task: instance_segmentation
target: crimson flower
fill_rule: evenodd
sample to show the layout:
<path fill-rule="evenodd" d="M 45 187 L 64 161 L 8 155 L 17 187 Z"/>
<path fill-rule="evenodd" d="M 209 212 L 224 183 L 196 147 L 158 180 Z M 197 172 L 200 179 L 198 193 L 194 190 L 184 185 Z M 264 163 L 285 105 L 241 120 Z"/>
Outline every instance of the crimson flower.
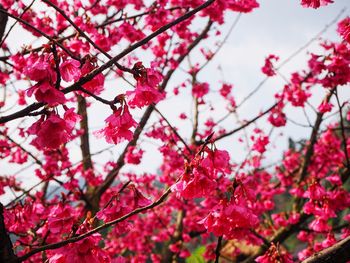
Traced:
<path fill-rule="evenodd" d="M 105 121 L 106 127 L 96 132 L 97 137 L 104 137 L 108 143 L 117 144 L 125 140 L 131 141 L 133 133 L 129 128 L 136 127 L 137 124 L 130 113 L 127 105 L 123 105 L 125 106 L 119 108 L 115 110 L 113 114 L 108 117 Z"/>

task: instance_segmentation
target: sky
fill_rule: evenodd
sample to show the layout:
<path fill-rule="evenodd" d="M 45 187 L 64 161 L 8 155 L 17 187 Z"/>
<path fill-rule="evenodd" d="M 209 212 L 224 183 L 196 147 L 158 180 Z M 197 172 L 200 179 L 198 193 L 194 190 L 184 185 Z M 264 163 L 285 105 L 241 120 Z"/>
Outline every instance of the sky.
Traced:
<path fill-rule="evenodd" d="M 244 14 L 240 17 L 236 26 L 218 54 L 208 66 L 198 77 L 199 81 L 208 81 L 211 86 L 211 95 L 208 100 L 216 109 L 214 113 L 208 109 L 200 115 L 204 119 L 210 116 L 217 119 L 225 115 L 224 107 L 219 104 L 219 96 L 217 92 L 223 80 L 234 84 L 233 93 L 238 103 L 257 87 L 261 81 L 265 78 L 261 71 L 265 58 L 270 54 L 274 54 L 280 57 L 280 61 L 286 59 L 324 30 L 321 37 L 332 40 L 339 41 L 339 37 L 335 31 L 337 25 L 333 24 L 327 27 L 343 9 L 340 18 L 350 14 L 350 0 L 335 0 L 335 3 L 315 10 L 302 8 L 298 0 L 261 0 L 259 8 L 248 14 Z M 176 97 L 169 92 L 165 101 L 159 103 L 158 108 L 171 122 L 175 126 L 179 128 L 179 132 L 184 138 L 188 138 L 191 132 L 191 120 L 181 120 L 177 117 L 183 112 L 189 113 L 193 107 L 189 89 L 180 96 Z M 247 101 L 238 112 L 240 119 L 249 119 L 274 103 L 273 94 L 277 91 L 282 89 L 285 81 L 278 76 L 265 82 L 258 92 Z M 267 163 L 272 163 L 280 158 L 287 145 L 288 137 L 298 140 L 309 136 L 311 129 L 297 126 L 289 121 L 286 128 L 273 130 L 272 143 L 269 147 L 270 152 L 265 161 Z M 150 172 L 155 173 L 161 161 L 161 155 L 157 149 L 161 142 L 146 140 L 141 141 L 141 148 L 146 151 L 140 166 L 126 166 L 123 171 Z M 281 74 L 289 78 L 290 73 L 306 68 L 307 52 L 316 52 L 320 50 L 318 46 L 320 40 L 316 39 L 280 69 Z M 240 134 L 218 142 L 217 147 L 230 151 L 233 161 L 238 161 L 244 158 L 245 146 L 238 142 Z M 89 123 L 92 129 L 102 128 L 104 119 L 111 113 L 104 105 L 97 104 L 89 110 L 90 116 Z M 17 26 L 7 40 L 12 49 L 20 48 L 23 44 L 22 39 L 29 43 L 33 38 Z M 116 160 L 119 153 L 123 150 L 125 142 L 111 149 L 113 158 L 109 152 L 95 157 L 97 169 L 103 173 L 102 169 L 98 164 L 110 160 Z M 221 41 L 232 24 L 237 18 L 237 13 L 228 13 L 226 17 L 222 32 L 222 36 L 218 36 L 214 41 Z M 25 185 L 29 187 L 37 181 L 31 171 L 31 169 L 17 175 L 25 181 Z M 306 123 L 306 119 L 301 109 L 288 109 L 292 119 L 301 123 Z M 92 134 L 92 153 L 109 146 L 101 140 L 97 140 Z M 183 72 L 176 73 L 169 83 L 170 87 L 175 86 L 184 78 Z M 229 130 L 238 126 L 234 118 L 228 118 L 224 125 Z M 80 160 L 79 147 L 75 141 L 76 146 L 70 153 L 73 160 Z M 322 89 L 310 100 L 317 105 L 324 93 Z M 9 174 L 18 169 L 10 165 L 4 165 L 2 173 Z M 110 81 L 105 85 L 125 88 L 125 83 Z M 344 87 L 342 94 L 344 99 L 350 98 L 350 92 Z M 5 201 L 14 197 L 10 194 L 0 197 L 0 201 Z M 197 50 L 191 58 L 192 62 L 198 61 Z M 150 123 L 157 120 L 159 116 L 154 112 Z M 211 48 L 212 42 L 205 42 L 203 47 Z M 314 113 L 307 109 L 310 119 L 314 119 Z M 263 130 L 266 126 L 262 120 L 259 125 Z M 150 63 L 149 58 L 144 55 L 145 64 Z M 102 95 L 107 98 L 110 93 L 107 92 Z M 141 112 L 133 112 L 137 116 L 141 116 Z M 181 67 L 186 68 L 186 62 Z M 199 27 L 204 25 L 193 25 Z"/>

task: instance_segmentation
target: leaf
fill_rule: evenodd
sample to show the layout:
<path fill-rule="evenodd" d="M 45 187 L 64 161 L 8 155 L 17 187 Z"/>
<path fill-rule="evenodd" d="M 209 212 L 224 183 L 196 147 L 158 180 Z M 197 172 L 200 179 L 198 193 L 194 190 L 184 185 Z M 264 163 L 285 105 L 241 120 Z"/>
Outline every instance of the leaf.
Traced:
<path fill-rule="evenodd" d="M 186 263 L 205 263 L 205 259 L 204 259 L 203 255 L 206 249 L 205 246 L 201 246 L 196 249 L 195 250 L 191 255 L 191 256 L 186 259 Z"/>

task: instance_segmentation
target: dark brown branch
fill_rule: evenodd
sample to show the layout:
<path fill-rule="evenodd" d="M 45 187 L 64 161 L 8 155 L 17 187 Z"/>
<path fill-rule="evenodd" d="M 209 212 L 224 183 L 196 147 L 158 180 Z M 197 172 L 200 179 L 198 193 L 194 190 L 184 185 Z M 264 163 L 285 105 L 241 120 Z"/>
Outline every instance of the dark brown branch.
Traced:
<path fill-rule="evenodd" d="M 79 95 L 78 96 L 78 114 L 81 116 L 80 127 L 83 131 L 80 137 L 80 146 L 82 157 L 83 170 L 86 171 L 90 169 L 93 170 L 93 166 L 90 149 L 89 136 L 89 129 L 88 122 L 87 105 L 86 100 L 83 96 Z M 94 206 L 91 203 L 89 198 L 85 198 L 86 202 L 86 206 L 88 210 L 94 210 Z M 88 187 L 87 189 L 88 194 L 91 190 L 91 187 Z M 95 212 L 97 211 L 93 211 L 93 213 Z M 84 193 L 83 196 L 85 196 Z"/>
<path fill-rule="evenodd" d="M 244 124 L 237 128 L 231 131 L 219 136 L 214 139 L 214 141 L 217 141 L 229 136 L 245 128 L 259 119 L 268 113 L 274 108 L 278 105 L 278 102 L 274 104 L 266 110 L 260 114 L 249 121 L 248 121 Z"/>
<path fill-rule="evenodd" d="M 4 218 L 3 214 L 4 210 L 2 203 L 0 203 L 0 262 L 4 262 L 11 263 L 17 262 L 17 258 L 12 248 L 12 243 L 10 239 L 9 235 L 5 227 Z"/>
<path fill-rule="evenodd" d="M 349 170 L 350 166 L 350 163 L 347 146 L 347 139 L 345 135 L 345 130 L 343 113 L 342 111 L 343 107 L 340 103 L 339 96 L 338 97 L 338 92 L 339 91 L 335 90 L 335 95 L 339 110 L 340 121 L 341 133 L 343 144 L 344 152 L 346 160 L 347 167 Z"/>
<path fill-rule="evenodd" d="M 96 95 L 92 92 L 88 90 L 83 88 L 84 87 L 79 87 L 78 90 L 86 94 L 87 94 L 92 97 L 96 100 L 102 103 L 107 105 L 112 106 L 118 102 L 119 101 L 114 100 L 110 101 L 102 98 Z"/>
<path fill-rule="evenodd" d="M 91 157 L 89 139 L 89 134 L 88 119 L 87 110 L 86 99 L 82 96 L 78 95 L 78 113 L 82 118 L 80 122 L 80 128 L 84 130 L 83 131 L 82 135 L 80 136 L 81 144 L 80 146 L 82 155 L 82 160 L 84 170 L 92 169 L 93 167 Z"/>
<path fill-rule="evenodd" d="M 34 103 L 14 113 L 6 116 L 0 117 L 0 124 L 6 123 L 6 122 L 20 118 L 26 116 L 30 113 L 41 108 L 42 107 L 46 105 L 43 103 Z"/>
<path fill-rule="evenodd" d="M 350 260 L 350 236 L 338 242 L 332 246 L 321 251 L 316 253 L 312 256 L 301 262 L 304 263 L 325 263 L 342 262 L 346 262 Z"/>
<path fill-rule="evenodd" d="M 219 263 L 220 254 L 222 242 L 223 237 L 221 236 L 219 237 L 218 238 L 217 245 L 215 251 L 216 258 L 215 259 L 215 263 Z"/>
<path fill-rule="evenodd" d="M 173 127 L 165 116 L 155 107 L 154 108 L 154 109 L 168 125 L 173 132 L 176 136 L 183 144 L 190 154 L 192 154 L 192 151 L 185 141 L 180 135 L 177 130 Z"/>
<path fill-rule="evenodd" d="M 1 41 L 3 37 L 6 27 L 8 19 L 8 15 L 5 13 L 1 13 L 0 16 L 0 39 L 1 43 L 0 48 L 2 45 L 3 41 Z M 0 5 L 0 9 L 3 9 L 3 7 L 4 6 Z"/>
<path fill-rule="evenodd" d="M 322 121 L 324 114 L 325 113 L 319 112 L 317 115 L 315 122 L 313 126 L 312 132 L 310 137 L 308 146 L 305 154 L 305 158 L 304 158 L 300 169 L 300 173 L 298 181 L 299 185 L 302 182 L 307 174 L 307 170 L 310 162 L 313 155 L 314 150 L 314 146 L 317 140 L 318 131 L 319 131 Z M 325 102 L 329 102 L 336 88 L 335 86 L 329 93 L 328 93 L 325 99 Z"/>

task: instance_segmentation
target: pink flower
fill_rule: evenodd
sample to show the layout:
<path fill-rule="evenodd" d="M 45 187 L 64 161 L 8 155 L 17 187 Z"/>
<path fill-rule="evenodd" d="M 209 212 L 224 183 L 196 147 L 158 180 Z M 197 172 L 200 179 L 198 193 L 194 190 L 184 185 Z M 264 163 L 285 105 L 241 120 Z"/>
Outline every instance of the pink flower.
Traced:
<path fill-rule="evenodd" d="M 125 157 L 125 161 L 126 163 L 135 164 L 140 164 L 142 156 L 144 152 L 142 149 L 136 149 L 136 147 L 132 146 L 130 146 L 127 152 Z"/>
<path fill-rule="evenodd" d="M 239 237 L 242 233 L 242 231 L 247 230 L 254 228 L 258 225 L 259 221 L 258 217 L 243 198 L 239 196 L 239 199 L 232 198 L 231 201 L 221 200 L 217 207 L 211 212 L 209 214 L 202 222 L 207 230 L 217 236 L 221 236 L 224 235 L 230 239 Z"/>
<path fill-rule="evenodd" d="M 50 106 L 56 106 L 56 105 L 65 103 L 66 101 L 64 94 L 60 91 L 52 86 L 49 82 L 45 81 L 43 82 L 39 82 L 35 85 L 27 90 L 27 94 L 30 98 L 31 97 L 33 93 L 38 102 L 44 102 L 48 104 Z"/>
<path fill-rule="evenodd" d="M 34 81 L 48 81 L 52 83 L 55 83 L 57 78 L 55 70 L 50 66 L 48 57 L 41 56 L 33 63 L 29 63 L 29 66 L 25 67 L 24 70 L 24 74 L 29 78 Z"/>
<path fill-rule="evenodd" d="M 51 233 L 58 234 L 69 233 L 71 230 L 74 222 L 75 222 L 73 209 L 68 205 L 67 204 L 59 203 L 59 204 L 53 207 L 48 217 L 48 225 Z"/>
<path fill-rule="evenodd" d="M 18 90 L 18 102 L 17 100 L 18 105 L 26 105 L 27 103 L 25 99 L 25 91 L 23 90 Z"/>
<path fill-rule="evenodd" d="M 118 30 L 121 35 L 131 43 L 140 40 L 145 36 L 143 32 L 140 30 L 135 28 L 134 26 L 127 22 L 123 22 L 119 27 Z"/>
<path fill-rule="evenodd" d="M 84 239 L 74 243 L 69 244 L 59 249 L 48 252 L 49 263 L 74 263 L 79 262 L 100 263 L 109 263 L 112 261 L 106 251 L 99 246 L 99 243 L 101 239 L 101 235 L 96 233 Z"/>
<path fill-rule="evenodd" d="M 310 229 L 311 229 L 317 232 L 328 232 L 331 228 L 327 223 L 327 221 L 326 220 L 319 217 L 316 217 L 309 225 Z"/>
<path fill-rule="evenodd" d="M 65 61 L 60 65 L 60 72 L 63 80 L 67 82 L 69 82 L 73 80 L 75 81 L 79 79 L 80 75 L 80 71 L 79 66 L 80 68 L 80 62 L 76 60 L 70 59 L 69 59 Z"/>
<path fill-rule="evenodd" d="M 281 249 L 279 246 L 272 243 L 270 247 L 265 253 L 265 254 L 256 258 L 255 261 L 259 263 L 273 263 L 278 262 L 289 263 L 293 263 L 293 260 L 291 255 L 286 251 Z"/>
<path fill-rule="evenodd" d="M 178 193 L 176 194 L 186 199 L 198 198 L 208 196 L 216 187 L 217 183 L 212 179 L 205 175 L 201 173 L 196 169 L 195 168 L 192 174 L 192 175 L 185 174 L 179 182 L 172 186 L 172 191 Z"/>
<path fill-rule="evenodd" d="M 66 108 L 66 110 L 64 114 L 64 119 L 68 128 L 73 129 L 76 123 L 80 121 L 82 118 L 82 117 L 74 112 L 74 108 Z"/>
<path fill-rule="evenodd" d="M 162 78 L 161 74 L 153 68 L 144 68 L 141 62 L 135 64 L 133 69 L 139 73 L 134 76 L 137 82 L 135 90 L 126 92 L 127 99 L 130 107 L 136 107 L 141 108 L 149 105 L 153 103 L 157 103 L 161 100 L 165 98 L 165 94 L 159 90 L 159 83 L 161 82 Z"/>
<path fill-rule="evenodd" d="M 205 169 L 209 171 L 209 173 L 215 172 L 219 171 L 223 173 L 229 173 L 230 171 L 230 163 L 229 165 L 230 157 L 228 151 L 215 149 L 214 151 L 208 151 L 208 156 L 202 160 L 201 164 L 204 168 Z"/>
<path fill-rule="evenodd" d="M 254 8 L 258 8 L 259 7 L 259 3 L 255 0 L 229 0 L 228 3 L 228 7 L 233 11 L 235 11 L 245 13 L 251 12 Z"/>
<path fill-rule="evenodd" d="M 256 139 L 254 144 L 252 148 L 254 150 L 255 150 L 260 153 L 264 153 L 266 150 L 266 146 L 269 142 L 269 140 L 268 136 L 261 136 L 263 135 L 260 136 Z"/>
<path fill-rule="evenodd" d="M 309 7 L 317 9 L 318 8 L 321 6 L 323 6 L 327 5 L 334 2 L 332 1 L 334 0 L 302 0 L 301 3 L 303 7 Z"/>
<path fill-rule="evenodd" d="M 279 57 L 272 54 L 265 59 L 265 64 L 261 69 L 264 74 L 270 77 L 276 75 L 272 62 L 272 60 L 278 61 L 279 59 Z"/>
<path fill-rule="evenodd" d="M 207 83 L 197 83 L 193 85 L 192 90 L 192 94 L 195 98 L 200 99 L 202 99 L 207 93 L 208 95 L 209 89 L 209 84 Z"/>
<path fill-rule="evenodd" d="M 284 86 L 284 88 L 282 96 L 288 100 L 293 106 L 298 107 L 303 107 L 306 102 L 311 95 L 308 91 L 309 87 L 310 86 L 303 87 L 303 84 L 305 80 L 303 76 L 302 76 L 298 73 L 293 73 L 291 77 L 291 83 L 287 85 Z"/>
<path fill-rule="evenodd" d="M 341 35 L 343 39 L 349 43 L 350 43 L 350 17 L 346 17 L 346 18 L 339 22 L 337 30 L 340 35 Z"/>
<path fill-rule="evenodd" d="M 161 100 L 165 98 L 165 97 L 164 93 L 159 92 L 157 88 L 148 86 L 148 85 L 137 84 L 136 89 L 132 91 L 128 91 L 126 92 L 127 100 L 131 108 L 132 107 L 136 107 L 141 108 L 145 106 L 147 106 L 153 103 L 157 103 Z"/>
<path fill-rule="evenodd" d="M 323 200 L 326 196 L 327 198 L 326 191 L 323 187 L 323 186 L 316 182 L 314 183 L 312 183 L 309 188 L 306 192 L 307 197 L 308 197 L 313 200 Z"/>
<path fill-rule="evenodd" d="M 28 128 L 28 133 L 32 135 L 36 135 L 37 136 L 31 143 L 39 149 L 44 149 L 46 148 L 51 149 L 55 149 L 59 148 L 61 144 L 67 143 L 71 138 L 72 128 L 71 124 L 67 124 L 67 122 L 55 114 L 51 114 L 45 121 L 43 117 Z"/>
<path fill-rule="evenodd" d="M 285 126 L 286 122 L 286 116 L 283 112 L 281 107 L 277 107 L 273 109 L 272 109 L 268 118 L 268 120 L 272 125 L 276 127 L 280 127 Z"/>
<path fill-rule="evenodd" d="M 104 87 L 104 82 L 105 78 L 103 74 L 102 73 L 98 73 L 93 79 L 82 85 L 84 89 L 86 89 L 90 91 L 97 95 L 101 93 L 103 91 Z M 86 61 L 84 65 L 82 66 L 81 71 L 81 76 L 84 76 L 91 72 L 91 71 L 95 69 L 95 67 L 90 61 Z"/>
<path fill-rule="evenodd" d="M 128 109 L 128 105 L 123 105 L 125 106 L 119 108 L 111 115 L 105 120 L 106 127 L 100 130 L 95 133 L 98 137 L 104 137 L 108 143 L 118 144 L 124 140 L 130 141 L 132 139 L 133 133 L 129 128 L 136 127 L 137 124 L 132 117 Z"/>
<path fill-rule="evenodd" d="M 220 91 L 219 90 L 221 96 L 225 98 L 227 98 L 229 94 L 230 94 L 232 89 L 232 85 L 224 83 L 221 88 Z"/>
<path fill-rule="evenodd" d="M 133 199 L 134 209 L 141 207 L 147 206 L 151 204 L 152 202 L 148 199 L 133 185 L 129 185 L 129 187 L 127 188 L 131 189 L 131 190 L 133 194 Z"/>
<path fill-rule="evenodd" d="M 318 107 L 318 111 L 322 113 L 330 112 L 332 110 L 333 104 L 329 103 L 330 102 L 323 101 Z"/>
<path fill-rule="evenodd" d="M 288 101 L 290 101 L 293 106 L 299 107 L 303 107 L 309 96 L 309 94 L 304 91 L 300 86 L 296 86 L 294 85 L 290 86 L 286 85 L 285 87 L 286 97 Z"/>

